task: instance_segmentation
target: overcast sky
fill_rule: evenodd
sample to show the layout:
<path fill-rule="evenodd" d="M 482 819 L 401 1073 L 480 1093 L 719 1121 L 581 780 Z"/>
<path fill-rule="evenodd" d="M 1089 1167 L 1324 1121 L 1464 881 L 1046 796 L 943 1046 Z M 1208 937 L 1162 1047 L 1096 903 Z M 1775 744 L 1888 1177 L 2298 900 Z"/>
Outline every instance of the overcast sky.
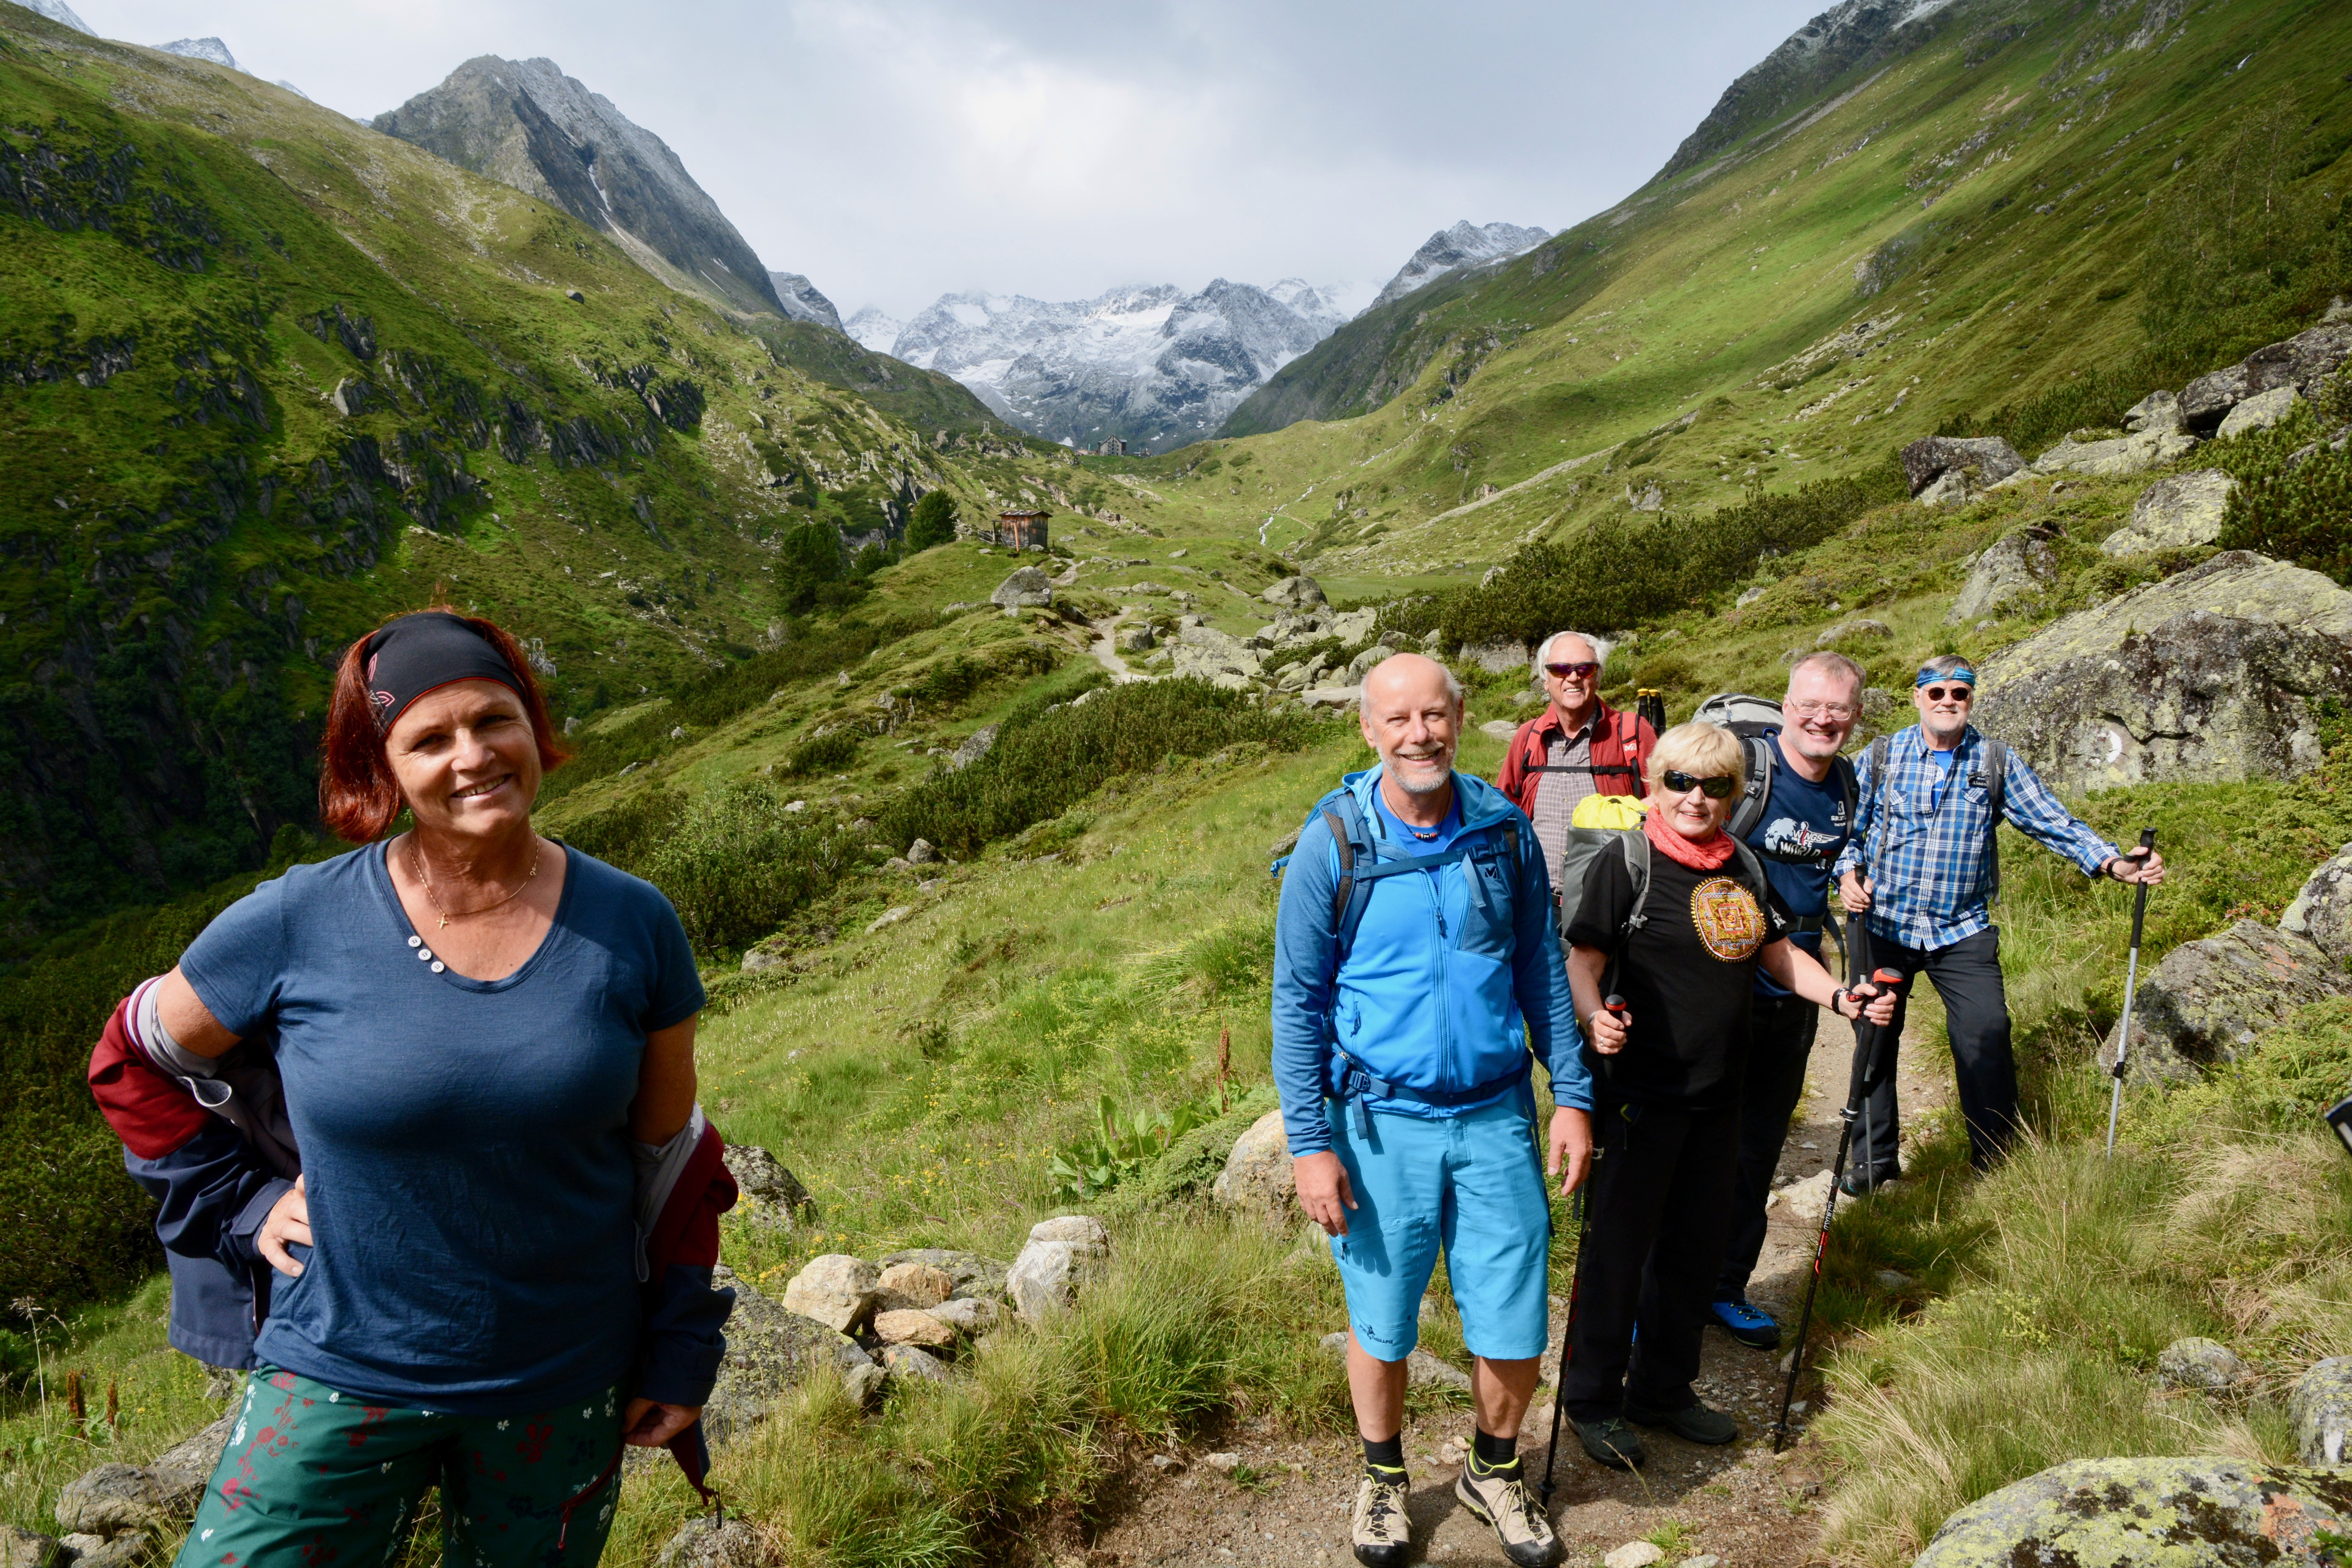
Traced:
<path fill-rule="evenodd" d="M 870 302 L 903 318 L 946 291 L 974 289 L 1076 300 L 1124 282 L 1384 281 L 1431 232 L 1462 218 L 1563 227 L 1611 204 L 1653 174 L 1733 79 L 1820 9 L 1824 0 L 1147 0 L 1081 5 L 1055 0 L 705 0 L 698 5 L 541 0 L 69 0 L 98 33 L 142 44 L 217 35 L 245 68 L 359 119 L 398 105 L 473 56 L 548 57 L 669 143 L 772 268 L 806 272 L 845 315 Z"/>

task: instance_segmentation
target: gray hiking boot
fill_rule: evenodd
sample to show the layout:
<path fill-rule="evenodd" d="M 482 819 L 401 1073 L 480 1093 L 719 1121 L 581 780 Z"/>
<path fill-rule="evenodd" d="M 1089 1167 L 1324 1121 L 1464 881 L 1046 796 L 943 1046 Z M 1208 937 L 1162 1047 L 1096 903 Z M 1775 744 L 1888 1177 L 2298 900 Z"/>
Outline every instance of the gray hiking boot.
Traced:
<path fill-rule="evenodd" d="M 1407 1562 L 1410 1547 L 1410 1528 L 1406 1511 L 1407 1489 L 1403 1472 L 1396 1472 L 1394 1479 L 1366 1474 L 1360 1481 L 1352 1521 L 1352 1545 L 1356 1560 L 1369 1568 L 1398 1568 Z"/>
<path fill-rule="evenodd" d="M 1507 1559 L 1517 1568 L 1552 1568 L 1562 1560 L 1563 1548 L 1541 1510 L 1528 1498 L 1523 1468 L 1516 1462 L 1507 1469 L 1480 1475 L 1465 1465 L 1456 1483 L 1456 1496 L 1474 1517 L 1494 1527 Z"/>
<path fill-rule="evenodd" d="M 1732 1418 L 1696 1399 L 1684 1409 L 1669 1411 L 1643 1406 L 1629 1397 L 1624 1404 L 1625 1419 L 1643 1426 L 1664 1428 L 1692 1443 L 1713 1446 L 1727 1445 L 1737 1439 L 1739 1430 Z"/>
<path fill-rule="evenodd" d="M 1607 1468 L 1622 1470 L 1638 1468 L 1644 1463 L 1645 1454 L 1641 1438 L 1622 1417 L 1613 1415 L 1590 1420 L 1570 1417 L 1580 1441 L 1590 1458 Z"/>

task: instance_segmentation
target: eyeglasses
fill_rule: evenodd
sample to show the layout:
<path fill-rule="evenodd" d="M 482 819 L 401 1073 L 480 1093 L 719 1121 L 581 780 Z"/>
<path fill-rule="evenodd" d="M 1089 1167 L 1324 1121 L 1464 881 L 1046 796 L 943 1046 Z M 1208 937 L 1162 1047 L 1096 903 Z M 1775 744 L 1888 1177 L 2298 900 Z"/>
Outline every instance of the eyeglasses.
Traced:
<path fill-rule="evenodd" d="M 1544 667 L 1550 675 L 1560 679 L 1590 679 L 1602 668 L 1597 661 L 1580 661 L 1569 663 L 1549 663 Z"/>
<path fill-rule="evenodd" d="M 1818 701 L 1805 701 L 1785 704 L 1784 711 L 1801 719 L 1826 718 L 1842 721 L 1851 720 L 1856 715 L 1856 709 L 1850 704 Z"/>
<path fill-rule="evenodd" d="M 1964 684 L 1956 684 L 1951 686 L 1931 686 L 1919 689 L 1928 702 L 1942 702 L 1948 700 L 1963 703 L 1972 701 L 1973 688 Z"/>
<path fill-rule="evenodd" d="M 1697 788 L 1709 799 L 1719 800 L 1728 798 L 1738 789 L 1740 780 L 1731 776 L 1717 776 L 1702 778 L 1676 770 L 1665 770 L 1660 777 L 1664 789 L 1680 794 Z"/>

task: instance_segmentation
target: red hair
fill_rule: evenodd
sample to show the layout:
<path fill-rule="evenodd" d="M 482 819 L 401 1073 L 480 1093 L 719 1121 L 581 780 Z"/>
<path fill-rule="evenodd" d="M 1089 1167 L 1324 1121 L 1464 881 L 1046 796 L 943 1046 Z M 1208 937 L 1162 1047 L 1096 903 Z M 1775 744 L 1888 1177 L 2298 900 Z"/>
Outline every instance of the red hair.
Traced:
<path fill-rule="evenodd" d="M 364 675 L 365 653 L 372 634 L 353 641 L 338 666 L 322 741 L 320 787 L 320 816 L 326 826 L 345 841 L 365 845 L 385 835 L 407 804 L 389 763 L 384 733 L 378 729 Z M 571 756 L 559 742 L 541 692 L 521 647 L 511 635 L 487 619 L 461 616 L 444 604 L 425 606 L 453 616 L 489 642 L 511 671 L 533 731 L 542 773 L 554 770 Z"/>

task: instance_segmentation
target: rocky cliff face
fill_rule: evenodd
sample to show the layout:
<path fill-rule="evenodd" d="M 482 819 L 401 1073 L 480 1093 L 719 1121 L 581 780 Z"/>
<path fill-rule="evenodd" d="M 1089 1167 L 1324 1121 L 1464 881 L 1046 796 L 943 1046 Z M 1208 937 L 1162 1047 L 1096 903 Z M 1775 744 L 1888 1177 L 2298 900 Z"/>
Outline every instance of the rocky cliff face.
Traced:
<path fill-rule="evenodd" d="M 1546 229 L 1498 222 L 1475 226 L 1465 219 L 1431 236 L 1376 297 L 1370 308 L 1385 305 L 1420 289 L 1447 272 L 1481 262 L 1519 255 L 1550 237 Z"/>
<path fill-rule="evenodd" d="M 667 145 L 545 58 L 518 62 L 486 55 L 464 63 L 439 86 L 373 120 L 373 128 L 433 152 L 449 162 L 555 204 L 611 237 L 656 277 L 736 310 L 804 316 L 785 307 L 758 257 Z"/>
<path fill-rule="evenodd" d="M 839 331 L 844 331 L 843 323 L 833 302 L 818 289 L 805 275 L 789 272 L 770 272 L 769 277 L 781 305 L 787 315 Z"/>
<path fill-rule="evenodd" d="M 94 31 L 61 0 L 14 0 L 18 4 L 51 20 L 82 34 L 96 37 Z"/>

